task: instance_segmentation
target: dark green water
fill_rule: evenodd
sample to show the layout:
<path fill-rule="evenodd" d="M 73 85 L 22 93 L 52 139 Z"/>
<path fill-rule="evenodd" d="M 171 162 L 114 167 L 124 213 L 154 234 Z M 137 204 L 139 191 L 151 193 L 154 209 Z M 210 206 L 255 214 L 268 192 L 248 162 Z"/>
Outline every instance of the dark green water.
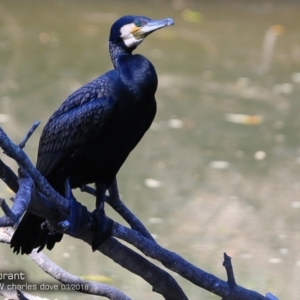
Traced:
<path fill-rule="evenodd" d="M 120 16 L 127 14 L 140 14 L 155 18 L 173 17 L 176 27 L 163 29 L 147 38 L 137 51 L 150 59 L 156 67 L 159 78 L 159 88 L 157 93 L 158 113 L 153 126 L 126 162 L 118 176 L 120 190 L 124 201 L 155 235 L 161 245 L 181 255 L 204 270 L 226 279 L 222 263 L 223 251 L 232 256 L 237 283 L 264 294 L 269 291 L 281 299 L 298 300 L 300 296 L 300 182 L 300 122 L 298 117 L 300 108 L 300 6 L 297 2 L 249 1 L 100 1 L 1 1 L 0 2 L 0 124 L 17 143 L 34 121 L 39 119 L 44 124 L 55 109 L 74 89 L 112 68 L 107 49 L 107 41 L 110 25 Z M 121 289 L 134 299 L 162 299 L 159 295 L 153 294 L 150 287 L 141 280 L 98 253 L 92 253 L 89 247 L 69 237 L 64 237 L 63 242 L 47 255 L 69 272 L 78 275 L 104 275 L 113 280 L 112 284 Z M 14 256 L 6 245 L 2 245 L 0 252 L 0 269 L 27 269 L 29 281 L 50 280 L 26 257 Z M 190 299 L 220 299 L 201 290 L 177 276 L 176 280 L 181 284 Z M 26 151 L 34 162 L 42 125 L 27 144 Z M 75 295 L 65 293 L 61 295 L 45 294 L 48 298 L 72 299 Z M 10 198 L 11 194 L 0 182 L 0 197 Z M 93 206 L 93 201 L 85 197 L 87 205 Z M 108 214 L 119 220 L 109 209 Z M 76 295 L 76 300 L 88 297 Z"/>

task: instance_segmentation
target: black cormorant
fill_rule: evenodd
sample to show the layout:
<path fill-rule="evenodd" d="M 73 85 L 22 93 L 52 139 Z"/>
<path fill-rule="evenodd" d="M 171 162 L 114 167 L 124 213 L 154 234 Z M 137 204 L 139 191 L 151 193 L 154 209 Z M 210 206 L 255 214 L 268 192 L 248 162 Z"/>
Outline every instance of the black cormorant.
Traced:
<path fill-rule="evenodd" d="M 150 126 L 156 113 L 156 105 L 155 94 L 158 82 L 155 69 L 151 62 L 143 56 L 138 54 L 132 55 L 132 51 L 151 33 L 161 28 L 175 24 L 172 19 L 154 20 L 141 16 L 123 16 L 112 25 L 109 38 L 109 50 L 114 69 L 108 72 L 80 88 L 68 97 L 50 118 L 42 133 L 39 144 L 37 163 L 36 167 L 59 193 L 64 196 L 64 185 L 68 178 L 72 189 L 91 183 L 95 183 L 97 194 L 96 210 L 103 211 L 103 206 L 105 194 L 128 155 L 133 150 Z M 54 247 L 55 243 L 61 241 L 62 233 L 51 234 L 47 231 L 41 229 L 41 225 L 45 220 L 29 212 L 26 212 L 11 240 L 11 246 L 15 252 L 28 254 L 35 248 L 43 249 L 45 245 L 50 250 Z M 93 250 L 97 249 L 102 242 L 100 237 L 100 241 L 93 241 Z"/>

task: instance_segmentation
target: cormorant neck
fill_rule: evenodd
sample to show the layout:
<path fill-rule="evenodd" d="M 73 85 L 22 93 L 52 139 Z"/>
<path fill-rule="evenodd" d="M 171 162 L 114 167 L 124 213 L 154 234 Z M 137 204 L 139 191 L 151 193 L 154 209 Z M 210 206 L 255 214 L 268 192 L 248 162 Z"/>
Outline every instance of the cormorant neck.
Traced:
<path fill-rule="evenodd" d="M 109 51 L 111 58 L 111 60 L 113 64 L 115 69 L 118 70 L 118 65 L 117 60 L 118 62 L 118 57 L 122 55 L 131 55 L 133 50 L 136 48 L 126 48 L 121 44 L 119 44 L 109 41 Z"/>
<path fill-rule="evenodd" d="M 127 89 L 128 92 L 135 95 L 136 99 L 143 99 L 146 97 L 152 100 L 156 91 L 158 82 L 156 72 L 154 67 L 150 61 L 143 56 L 138 54 L 132 56 L 132 52 L 135 48 L 126 48 L 122 42 L 118 43 L 110 41 L 109 42 L 109 50 L 112 62 L 116 71 L 119 73 L 119 77 L 122 82 Z"/>

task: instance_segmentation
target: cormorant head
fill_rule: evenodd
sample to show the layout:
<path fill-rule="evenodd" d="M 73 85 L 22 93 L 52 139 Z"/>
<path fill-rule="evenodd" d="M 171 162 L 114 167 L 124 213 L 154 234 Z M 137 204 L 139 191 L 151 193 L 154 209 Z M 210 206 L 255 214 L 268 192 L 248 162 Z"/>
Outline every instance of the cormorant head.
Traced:
<path fill-rule="evenodd" d="M 174 25 L 174 21 L 170 18 L 159 20 L 152 20 L 146 17 L 142 16 L 123 16 L 113 24 L 111 28 L 110 39 L 110 43 L 116 44 L 120 46 L 125 50 L 130 52 L 136 48 L 149 34 L 159 29 L 167 26 Z"/>

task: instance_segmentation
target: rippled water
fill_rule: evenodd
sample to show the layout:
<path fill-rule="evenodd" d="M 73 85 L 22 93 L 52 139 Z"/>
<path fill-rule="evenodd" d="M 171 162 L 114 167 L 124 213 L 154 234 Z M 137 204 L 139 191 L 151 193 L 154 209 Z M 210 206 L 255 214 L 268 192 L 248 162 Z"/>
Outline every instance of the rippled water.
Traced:
<path fill-rule="evenodd" d="M 238 283 L 263 294 L 269 291 L 283 299 L 298 300 L 300 296 L 299 282 L 300 278 L 300 199 L 299 95 L 300 87 L 300 52 L 299 17 L 300 7 L 297 2 L 245 1 L 175 1 L 50 1 L 0 1 L 0 124 L 17 143 L 34 121 L 39 119 L 44 124 L 55 109 L 76 88 L 111 68 L 107 47 L 108 30 L 113 21 L 123 14 L 140 14 L 155 18 L 172 17 L 175 21 L 175 27 L 167 28 L 152 35 L 138 48 L 138 52 L 148 57 L 156 67 L 159 78 L 158 101 L 158 114 L 151 129 L 128 159 L 118 176 L 120 191 L 125 202 L 156 236 L 160 244 L 176 252 L 203 269 L 226 280 L 221 258 L 225 251 L 232 257 Z M 162 299 L 159 295 L 153 294 L 150 287 L 100 254 L 91 252 L 89 247 L 69 237 L 64 237 L 63 242 L 48 255 L 68 271 L 77 275 L 99 274 L 109 277 L 114 285 L 135 299 Z M 14 256 L 4 244 L 0 251 L 0 269 L 27 269 L 30 282 L 36 279 L 49 280 L 27 257 Z M 219 299 L 176 276 L 190 299 Z M 34 161 L 42 125 L 26 146 L 26 151 Z M 7 198 L 11 195 L 5 186 L 0 182 L 1 197 Z M 71 299 L 74 295 L 62 294 L 59 299 Z M 87 205 L 93 206 L 93 201 L 86 197 Z M 109 209 L 108 214 L 119 220 Z"/>

